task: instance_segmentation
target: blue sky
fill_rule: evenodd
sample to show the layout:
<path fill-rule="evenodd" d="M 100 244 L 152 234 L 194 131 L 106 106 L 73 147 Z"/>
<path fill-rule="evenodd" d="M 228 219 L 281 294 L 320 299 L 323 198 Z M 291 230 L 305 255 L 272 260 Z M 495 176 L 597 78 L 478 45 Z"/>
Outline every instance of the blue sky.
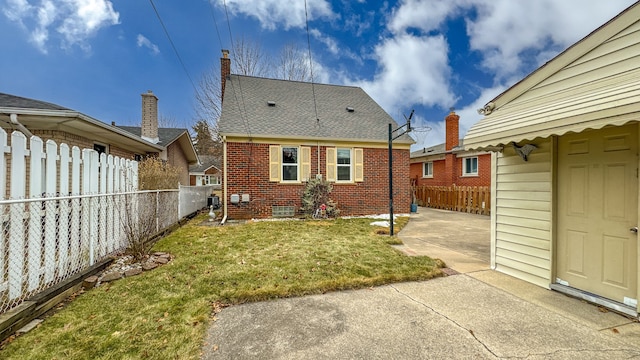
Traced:
<path fill-rule="evenodd" d="M 140 123 L 141 93 L 151 90 L 158 96 L 160 115 L 173 119 L 177 126 L 190 128 L 195 121 L 194 88 L 206 72 L 218 69 L 222 49 L 231 49 L 231 41 L 242 38 L 259 43 L 265 53 L 275 57 L 285 43 L 293 43 L 306 50 L 305 0 L 223 0 L 153 1 L 182 61 L 176 56 L 150 1 L 109 0 L 0 0 L 0 43 L 4 47 L 0 59 L 0 92 L 47 101 L 76 110 L 107 123 L 135 125 Z M 317 82 L 360 86 L 399 122 L 415 108 L 414 121 L 432 127 L 422 145 L 429 146 L 444 142 L 443 120 L 452 106 L 461 117 L 461 137 L 480 117 L 475 111 L 514 83 L 616 15 L 635 1 L 629 0 L 412 0 L 390 1 L 307 0 L 314 77 Z"/>

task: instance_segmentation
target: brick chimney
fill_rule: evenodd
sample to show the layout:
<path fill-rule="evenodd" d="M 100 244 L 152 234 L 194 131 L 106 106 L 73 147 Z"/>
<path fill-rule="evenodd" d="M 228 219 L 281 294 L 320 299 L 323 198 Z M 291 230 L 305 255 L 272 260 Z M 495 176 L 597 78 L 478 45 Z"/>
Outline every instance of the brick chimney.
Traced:
<path fill-rule="evenodd" d="M 223 56 L 221 59 L 221 99 L 223 99 L 224 95 L 227 76 L 229 76 L 231 72 L 231 60 L 229 57 L 229 50 L 227 50 L 223 49 L 222 52 Z"/>
<path fill-rule="evenodd" d="M 141 137 L 145 140 L 155 144 L 159 142 L 158 133 L 158 114 L 157 105 L 158 99 L 150 89 L 148 92 L 141 94 L 142 98 L 142 116 Z"/>
<path fill-rule="evenodd" d="M 448 151 L 459 145 L 459 115 L 456 114 L 452 107 L 450 114 L 445 117 L 446 140 L 445 143 L 445 150 Z"/>

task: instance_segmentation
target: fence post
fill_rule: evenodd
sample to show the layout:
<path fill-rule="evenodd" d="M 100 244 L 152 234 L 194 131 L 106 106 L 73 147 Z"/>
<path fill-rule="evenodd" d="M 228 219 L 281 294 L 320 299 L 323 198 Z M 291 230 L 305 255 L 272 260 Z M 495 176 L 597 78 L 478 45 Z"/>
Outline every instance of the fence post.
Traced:
<path fill-rule="evenodd" d="M 42 270 L 42 265 L 41 261 L 42 253 L 42 218 L 43 214 L 41 204 L 37 202 L 32 202 L 27 205 L 29 210 L 28 231 L 28 256 L 27 260 L 28 264 L 28 291 L 33 291 L 39 287 L 40 277 Z M 33 135 L 30 139 L 29 186 L 29 198 L 34 199 L 43 197 L 43 175 L 44 171 L 42 162 L 44 157 L 43 148 L 43 140 Z"/>
<path fill-rule="evenodd" d="M 59 250 L 58 273 L 63 274 L 68 265 L 69 250 L 70 244 L 70 226 L 69 222 L 71 215 L 71 208 L 68 200 L 58 201 L 59 209 Z M 60 158 L 59 169 L 59 192 L 61 196 L 67 196 L 69 193 L 69 146 L 63 142 L 59 147 Z"/>
<path fill-rule="evenodd" d="M 4 279 L 7 279 L 5 269 L 8 269 L 8 264 L 5 264 L 6 259 L 5 254 L 5 246 L 8 235 L 7 231 L 8 229 L 6 219 L 9 219 L 9 215 L 5 215 L 5 206 L 1 204 L 0 209 L 0 280 L 0 284 L 4 283 Z M 5 154 L 7 147 L 7 135 L 4 129 L 0 128 L 0 200 L 4 200 L 6 195 L 6 163 Z"/>
<path fill-rule="evenodd" d="M 25 240 L 24 236 L 25 230 L 24 220 L 25 206 L 21 203 L 16 203 L 11 205 L 10 218 L 10 227 L 8 259 L 9 263 L 8 269 L 9 291 L 9 299 L 12 300 L 19 298 L 22 294 L 22 281 L 24 269 L 25 257 Z M 27 152 L 25 135 L 15 130 L 11 135 L 11 164 L 10 197 L 16 199 L 24 198 L 26 193 L 26 188 L 25 184 L 26 176 L 26 159 Z"/>
<path fill-rule="evenodd" d="M 57 213 L 56 205 L 57 201 L 45 201 L 45 216 L 44 251 L 45 255 L 44 262 L 44 280 L 47 285 L 51 283 L 55 280 L 56 264 L 56 254 L 57 230 L 58 222 L 56 221 Z M 45 178 L 45 190 L 46 196 L 56 196 L 57 184 L 57 163 L 58 159 L 57 144 L 52 140 L 46 140 Z"/>

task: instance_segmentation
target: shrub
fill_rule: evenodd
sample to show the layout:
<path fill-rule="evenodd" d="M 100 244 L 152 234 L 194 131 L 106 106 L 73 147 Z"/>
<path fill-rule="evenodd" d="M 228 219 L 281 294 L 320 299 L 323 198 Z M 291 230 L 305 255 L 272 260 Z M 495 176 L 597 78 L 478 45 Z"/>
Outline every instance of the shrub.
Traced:
<path fill-rule="evenodd" d="M 138 170 L 139 186 L 140 190 L 174 189 L 178 187 L 179 179 L 179 170 L 175 167 L 155 157 L 148 157 L 140 162 L 139 161 Z"/>
<path fill-rule="evenodd" d="M 302 200 L 302 212 L 309 216 L 313 216 L 314 212 L 324 204 L 326 208 L 326 215 L 330 217 L 338 216 L 340 211 L 337 207 L 337 205 L 329 196 L 332 190 L 332 184 L 322 179 L 315 178 L 308 180 L 303 191 Z"/>

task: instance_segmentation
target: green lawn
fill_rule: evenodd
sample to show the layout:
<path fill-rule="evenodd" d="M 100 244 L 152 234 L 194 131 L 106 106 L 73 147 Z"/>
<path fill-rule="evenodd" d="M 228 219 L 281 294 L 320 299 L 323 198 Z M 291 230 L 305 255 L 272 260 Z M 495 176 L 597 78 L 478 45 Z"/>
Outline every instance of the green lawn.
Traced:
<path fill-rule="evenodd" d="M 201 216 L 159 241 L 153 250 L 169 252 L 176 257 L 172 262 L 152 271 L 104 285 L 84 293 L 45 321 L 36 329 L 18 338 L 0 351 L 1 359 L 199 359 L 202 342 L 214 310 L 221 304 L 234 304 L 373 286 L 395 282 L 428 279 L 442 275 L 441 262 L 425 257 L 407 257 L 388 245 L 397 239 L 377 234 L 380 229 L 370 225 L 371 219 L 344 219 L 321 221 L 294 221 L 258 222 L 233 226 L 215 227 L 199 226 L 207 217 Z M 399 218 L 397 228 L 398 232 L 409 218 Z"/>

